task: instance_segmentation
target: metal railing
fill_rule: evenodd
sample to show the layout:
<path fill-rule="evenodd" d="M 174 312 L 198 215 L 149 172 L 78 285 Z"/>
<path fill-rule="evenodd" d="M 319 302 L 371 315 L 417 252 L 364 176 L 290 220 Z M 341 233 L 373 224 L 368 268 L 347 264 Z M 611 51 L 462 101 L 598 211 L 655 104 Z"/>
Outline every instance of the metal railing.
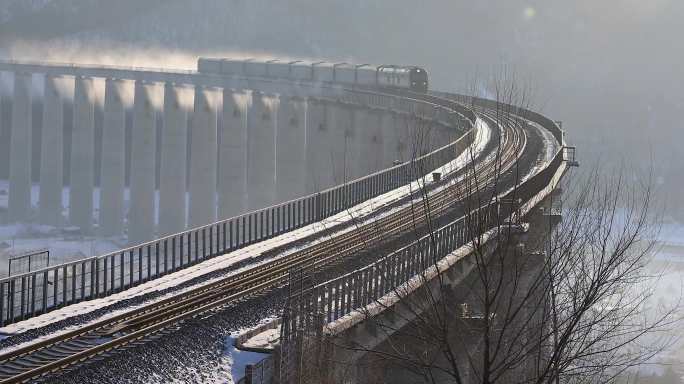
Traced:
<path fill-rule="evenodd" d="M 283 324 L 285 334 L 296 333 L 306 320 L 306 316 L 313 313 L 323 317 L 324 321 L 329 323 L 380 300 L 384 296 L 396 291 L 400 287 L 421 274 L 458 248 L 470 244 L 477 236 L 499 225 L 510 225 L 510 218 L 517 213 L 517 204 L 510 204 L 511 201 L 528 201 L 552 182 L 554 175 L 564 161 L 561 149 L 546 168 L 529 179 L 495 203 L 491 203 L 437 230 L 365 267 L 315 286 L 300 298 L 294 305 L 299 308 L 299 316 L 289 316 Z"/>
<path fill-rule="evenodd" d="M 542 191 L 554 182 L 557 173 L 565 161 L 565 149 L 561 147 L 546 167 L 494 202 L 487 203 L 487 205 L 437 230 L 365 267 L 315 286 L 300 297 L 294 305 L 299 308 L 298 315 L 290 316 L 284 319 L 283 328 L 284 334 L 296 333 L 306 320 L 308 314 L 317 314 L 329 323 L 378 301 L 384 296 L 396 290 L 457 249 L 470 243 L 477 236 L 504 223 L 510 224 L 514 216 L 520 216 L 518 209 L 533 200 Z M 515 106 L 518 113 L 525 113 L 525 117 L 550 131 L 560 144 L 563 140 L 563 132 L 555 122 L 539 114 Z M 460 102 L 474 102 L 469 98 Z M 478 103 L 482 103 L 483 99 L 473 100 Z M 492 101 L 486 101 L 489 108 Z"/>

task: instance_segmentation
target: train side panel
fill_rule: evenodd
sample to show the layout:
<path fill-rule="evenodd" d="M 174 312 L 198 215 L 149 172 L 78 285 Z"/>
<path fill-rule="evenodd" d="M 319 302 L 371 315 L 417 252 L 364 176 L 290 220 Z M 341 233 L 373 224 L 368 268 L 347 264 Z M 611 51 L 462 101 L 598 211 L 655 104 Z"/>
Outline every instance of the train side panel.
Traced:
<path fill-rule="evenodd" d="M 356 68 L 356 83 L 360 85 L 376 85 L 376 78 L 377 66 L 364 66 Z"/>
<path fill-rule="evenodd" d="M 333 82 L 333 68 L 331 63 L 314 63 L 312 69 L 313 67 L 313 76 L 312 80 L 318 82 Z"/>
<path fill-rule="evenodd" d="M 245 61 L 244 65 L 245 71 L 245 76 L 262 77 L 267 77 L 266 67 L 266 63 L 262 61 Z"/>
<path fill-rule="evenodd" d="M 311 63 L 300 62 L 292 65 L 290 69 L 290 79 L 295 80 L 306 81 L 310 81 L 312 78 L 312 70 Z"/>
<path fill-rule="evenodd" d="M 355 70 L 353 66 L 347 65 L 340 65 L 335 68 L 335 82 L 349 83 L 353 84 L 355 81 Z"/>
<path fill-rule="evenodd" d="M 222 59 L 204 58 L 198 58 L 198 72 L 204 73 L 208 73 L 221 74 L 221 65 Z"/>
<path fill-rule="evenodd" d="M 244 76 L 245 74 L 243 70 L 243 60 L 224 60 L 221 64 L 221 73 L 225 75 L 236 76 Z"/>
<path fill-rule="evenodd" d="M 272 62 L 267 64 L 267 68 L 268 76 L 277 78 L 286 79 L 290 78 L 290 64 L 283 62 Z"/>

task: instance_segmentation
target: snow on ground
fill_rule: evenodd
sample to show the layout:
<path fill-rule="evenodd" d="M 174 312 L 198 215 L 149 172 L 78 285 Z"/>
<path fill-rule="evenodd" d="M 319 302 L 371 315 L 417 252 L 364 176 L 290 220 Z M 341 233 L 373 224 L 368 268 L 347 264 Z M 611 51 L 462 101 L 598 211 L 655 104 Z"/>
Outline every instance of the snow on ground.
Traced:
<path fill-rule="evenodd" d="M 224 353 L 230 360 L 232 381 L 233 383 L 237 383 L 244 375 L 246 365 L 251 364 L 255 364 L 268 356 L 268 354 L 246 351 L 239 350 L 234 347 L 235 338 L 229 336 L 224 339 L 225 348 Z"/>
<path fill-rule="evenodd" d="M 531 126 L 535 127 L 543 139 L 542 142 L 544 146 L 544 152 L 539 158 L 537 164 L 535 164 L 528 174 L 523 177 L 521 181 L 525 181 L 547 166 L 548 164 L 554 157 L 560 148 L 560 144 L 556 140 L 552 133 L 536 123 L 530 123 Z"/>
<path fill-rule="evenodd" d="M 668 245 L 675 246 L 679 246 L 684 247 L 684 224 L 682 224 L 671 220 L 666 222 L 662 223 L 658 236 L 658 240 L 663 243 Z"/>
<path fill-rule="evenodd" d="M 115 303 L 119 301 L 141 296 L 148 293 L 156 292 L 179 285 L 192 279 L 225 269 L 240 261 L 253 259 L 265 252 L 311 235 L 333 226 L 368 216 L 380 207 L 389 205 L 406 197 L 418 189 L 421 184 L 432 182 L 432 176 L 428 175 L 424 179 L 399 188 L 358 205 L 324 220 L 284 234 L 205 261 L 121 292 L 103 298 L 81 302 L 23 321 L 0 328 L 1 334 L 15 334 L 47 325 L 71 317 L 88 313 Z M 441 167 L 437 170 L 445 174 L 459 168 L 469 162 L 473 153 L 476 157 L 483 151 L 491 135 L 490 127 L 479 119 L 476 125 L 476 136 L 472 154 L 467 151 L 447 165 Z M 187 287 L 149 301 L 145 305 L 213 282 L 226 276 L 206 280 L 192 287 Z M 135 306 L 112 312 L 92 322 L 132 310 Z M 263 260 L 231 272 L 231 275 L 270 261 Z M 4 352 L 39 341 L 43 338 L 38 338 L 29 342 L 17 345 L 4 350 Z M 330 236 L 334 236 L 352 230 L 354 226 L 349 226 Z M 283 257 L 298 250 L 293 248 L 276 256 Z M 326 240 L 319 239 L 313 243 Z M 66 332 L 69 328 L 59 331 Z M 382 214 L 388 215 L 392 211 Z"/>
<path fill-rule="evenodd" d="M 48 249 L 50 253 L 50 265 L 54 265 L 82 259 L 91 255 L 106 254 L 125 247 L 126 239 L 83 237 L 57 236 L 61 234 L 52 227 L 27 224 L 17 224 L 13 225 L 0 226 L 0 279 L 9 275 L 8 258 L 36 250 Z M 13 266 L 13 274 L 21 272 L 28 272 L 28 270 L 17 271 Z M 3 245 L 10 246 L 3 250 Z M 47 265 L 39 265 L 39 269 Z M 32 270 L 38 269 L 33 266 Z"/>
<path fill-rule="evenodd" d="M 252 337 L 245 341 L 242 346 L 246 348 L 260 348 L 262 349 L 271 348 L 278 343 L 280 335 L 281 329 L 280 325 L 277 328 L 267 329 Z"/>
<path fill-rule="evenodd" d="M 0 278 L 8 276 L 8 258 L 20 254 L 41 249 L 50 249 L 50 265 L 54 265 L 77 260 L 94 255 L 105 254 L 125 247 L 127 242 L 125 237 L 104 238 L 76 235 L 64 232 L 58 228 L 38 224 L 29 223 L 23 224 L 0 225 Z M 8 180 L 0 180 L 0 211 L 7 209 L 9 184 Z M 33 210 L 37 211 L 39 196 L 39 184 L 31 187 L 31 203 Z M 99 216 L 99 188 L 94 190 L 94 217 Z M 62 206 L 68 207 L 69 189 L 65 187 L 62 192 Z M 128 206 L 128 191 L 125 191 L 125 206 Z M 63 212 L 64 217 L 68 216 L 66 207 Z"/>

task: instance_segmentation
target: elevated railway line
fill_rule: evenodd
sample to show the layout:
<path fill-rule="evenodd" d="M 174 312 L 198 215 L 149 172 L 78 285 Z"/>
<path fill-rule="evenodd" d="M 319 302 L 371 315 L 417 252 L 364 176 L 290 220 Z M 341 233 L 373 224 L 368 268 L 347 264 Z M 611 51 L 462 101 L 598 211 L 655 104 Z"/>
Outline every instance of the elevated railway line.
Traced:
<path fill-rule="evenodd" d="M 405 103 L 403 113 L 414 118 L 424 109 L 433 109 L 432 121 L 453 122 L 455 113 L 477 125 L 465 137 L 473 138 L 476 130 L 488 130 L 488 142 L 476 152 L 472 147 L 460 148 L 451 143 L 418 158 L 347 184 L 256 212 L 135 247 L 79 264 L 70 264 L 0 283 L 0 323 L 5 324 L 23 320 L 78 301 L 101 297 L 176 271 L 184 266 L 184 245 L 187 252 L 187 265 L 197 264 L 206 258 L 206 247 L 211 258 L 345 212 L 355 205 L 399 188 L 406 189 L 404 197 L 389 204 L 379 204 L 372 214 L 351 218 L 343 223 L 297 241 L 304 246 L 290 249 L 285 246 L 270 250 L 265 262 L 225 276 L 108 318 L 94 321 L 57 334 L 0 351 L 0 383 L 21 383 L 51 376 L 158 336 L 189 319 L 286 285 L 290 270 L 305 267 L 336 274 L 335 267 L 357 268 L 386 252 L 409 243 L 430 231 L 462 216 L 465 211 L 503 191 L 515 188 L 522 178 L 536 172 L 537 160 L 547 161 L 539 147 L 545 144 L 538 124 L 531 124 L 525 111 L 509 105 L 448 94 L 414 92 L 409 90 L 328 84 L 326 94 L 318 85 L 297 81 L 285 86 L 299 96 L 307 86 L 316 89 L 314 96 L 340 97 L 394 107 Z M 144 81 L 185 82 L 202 87 L 258 84 L 271 91 L 283 86 L 283 81 L 271 78 L 227 77 L 204 73 L 113 67 L 98 67 L 0 62 L 0 69 L 19 71 L 40 71 L 55 75 L 118 77 Z M 562 133 L 556 133 L 553 153 L 563 144 Z M 77 294 L 77 267 L 80 271 L 80 300 Z M 177 244 L 180 248 L 180 266 L 175 265 Z M 172 269 L 168 269 L 167 253 L 172 254 Z M 429 173 L 438 168 L 441 178 Z M 458 149 L 464 151 L 457 157 L 451 152 Z M 163 271 L 160 262 L 160 248 L 162 252 Z M 26 286 L 33 292 L 24 294 Z M 192 245 L 195 257 L 191 262 Z M 14 291 L 20 287 L 20 296 Z"/>
<path fill-rule="evenodd" d="M 434 190 L 425 202 L 421 197 L 377 219 L 364 223 L 357 224 L 350 230 L 263 265 L 206 285 L 105 320 L 92 323 L 74 330 L 0 355 L 0 382 L 13 383 L 24 382 L 80 364 L 98 356 L 111 353 L 130 344 L 147 338 L 190 317 L 204 313 L 249 296 L 285 284 L 290 269 L 305 265 L 323 268 L 366 249 L 376 248 L 389 239 L 413 234 L 417 230 L 424 228 L 428 221 L 444 216 L 460 201 L 468 196 L 464 178 L 460 178 L 464 172 L 473 172 L 486 184 L 496 183 L 502 174 L 516 166 L 526 146 L 528 132 L 524 130 L 519 117 L 510 115 L 503 119 L 494 112 L 483 111 L 481 115 L 495 131 L 485 151 L 467 167 L 445 177 L 442 183 L 432 183 Z M 444 98 L 425 95 L 431 102 L 450 103 Z"/>

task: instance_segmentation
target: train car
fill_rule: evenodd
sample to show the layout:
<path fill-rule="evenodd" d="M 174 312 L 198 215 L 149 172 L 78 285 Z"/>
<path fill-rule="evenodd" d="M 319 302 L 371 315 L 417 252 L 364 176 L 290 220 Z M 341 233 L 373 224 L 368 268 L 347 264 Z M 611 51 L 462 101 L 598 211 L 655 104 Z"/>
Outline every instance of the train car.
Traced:
<path fill-rule="evenodd" d="M 198 72 L 205 73 L 217 74 L 221 74 L 221 64 L 224 59 L 206 58 L 198 58 Z"/>
<path fill-rule="evenodd" d="M 333 63 L 323 62 L 316 62 L 312 64 L 312 81 L 317 82 L 334 82 Z"/>
<path fill-rule="evenodd" d="M 360 65 L 355 65 L 356 69 L 355 79 L 355 83 L 361 85 L 377 85 L 377 74 L 378 66 L 367 64 L 358 64 Z"/>
<path fill-rule="evenodd" d="M 220 73 L 224 75 L 233 76 L 242 76 L 246 75 L 245 70 L 245 61 L 243 60 L 224 59 L 221 63 L 221 68 Z"/>
<path fill-rule="evenodd" d="M 267 76 L 275 78 L 288 79 L 290 78 L 290 66 L 288 62 L 283 62 L 279 60 L 275 59 L 274 60 L 270 60 L 266 62 L 266 68 Z"/>
<path fill-rule="evenodd" d="M 234 76 L 244 76 L 289 79 L 287 80 L 374 86 L 409 89 L 419 92 L 426 92 L 428 88 L 428 74 L 425 69 L 414 66 L 382 65 L 378 66 L 367 64 L 360 64 L 354 65 L 346 63 L 309 62 L 299 61 L 282 62 L 276 59 L 265 61 L 251 59 L 239 60 L 207 58 L 198 58 L 198 72 Z"/>
<path fill-rule="evenodd" d="M 290 80 L 305 81 L 311 81 L 314 63 L 303 61 L 298 61 L 290 66 Z"/>
<path fill-rule="evenodd" d="M 252 59 L 244 60 L 244 74 L 249 77 L 267 77 L 267 63 L 263 61 L 260 61 Z"/>
<path fill-rule="evenodd" d="M 347 63 L 337 63 L 333 65 L 333 78 L 335 82 L 346 83 L 355 83 L 355 75 L 356 71 L 355 66 Z"/>
<path fill-rule="evenodd" d="M 391 65 L 384 65 L 377 68 L 377 85 L 381 86 L 405 88 L 409 88 L 416 91 L 423 92 L 427 92 L 427 72 L 421 68 L 417 67 L 406 67 Z"/>

